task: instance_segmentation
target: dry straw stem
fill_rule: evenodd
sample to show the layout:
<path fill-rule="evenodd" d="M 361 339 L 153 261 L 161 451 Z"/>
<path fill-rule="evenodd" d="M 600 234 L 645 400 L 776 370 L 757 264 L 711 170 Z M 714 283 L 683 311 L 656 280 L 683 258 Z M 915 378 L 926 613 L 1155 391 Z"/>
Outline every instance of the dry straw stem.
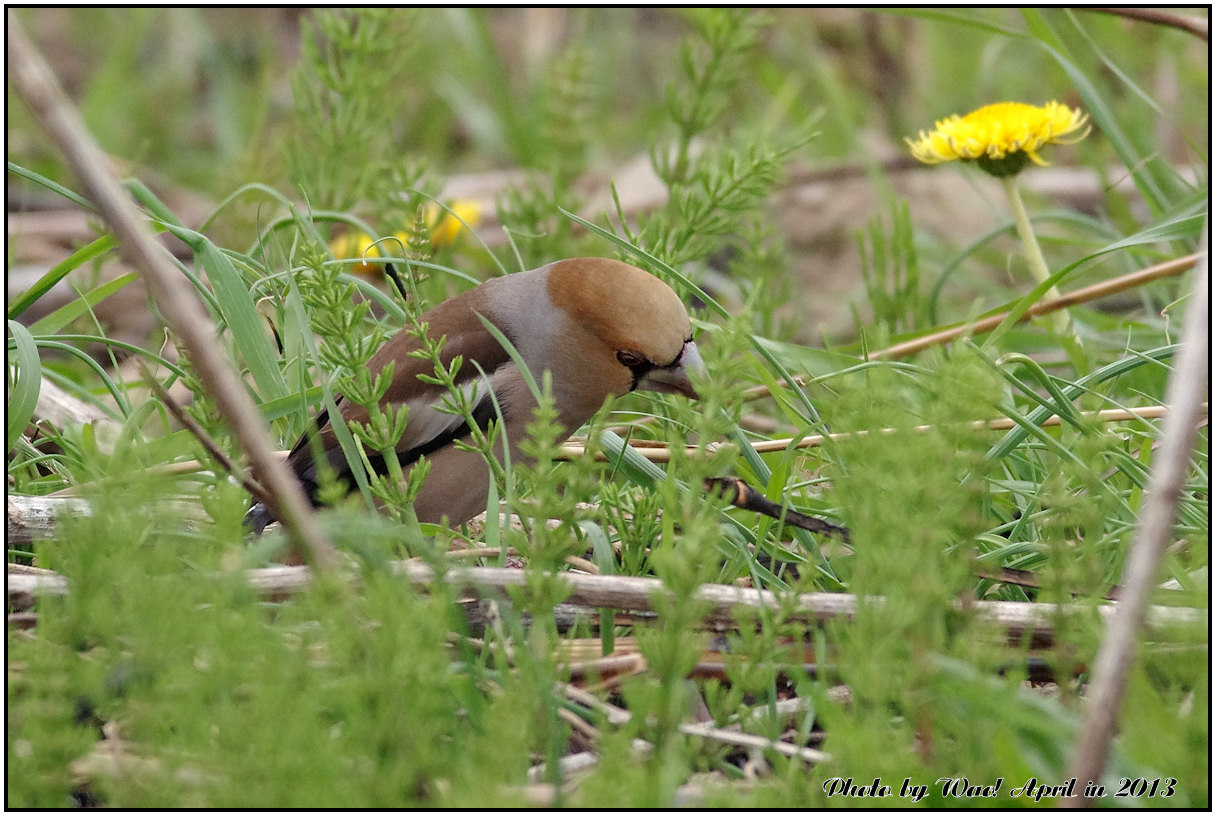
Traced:
<path fill-rule="evenodd" d="M 1168 412 L 1165 406 L 1148 406 L 1134 409 L 1109 409 L 1093 412 L 1083 412 L 1079 415 L 1089 421 L 1104 423 L 1156 419 Z M 630 447 L 644 458 L 657 463 L 669 463 L 673 456 L 672 448 L 666 443 L 655 440 L 635 440 L 630 442 Z M 180 476 L 207 470 L 209 465 L 195 460 L 152 466 L 147 472 L 165 476 Z M 828 440 L 837 441 L 870 432 L 863 430 L 857 432 L 822 435 L 811 435 L 798 439 L 794 445 L 797 450 L 821 446 Z M 1010 430 L 1018 425 L 1015 421 L 1006 417 L 987 420 L 976 420 L 970 423 L 972 430 Z M 792 438 L 780 438 L 751 443 L 758 453 L 782 452 L 796 441 Z M 554 459 L 561 461 L 577 459 L 587 455 L 587 445 L 576 442 L 562 444 Z M 924 433 L 933 430 L 933 425 L 920 425 L 907 429 L 885 428 L 875 432 L 881 434 L 892 434 L 909 430 L 916 433 Z M 1062 421 L 1060 415 L 1051 415 L 1042 422 L 1043 427 L 1059 426 Z M 77 488 L 70 487 L 49 495 L 53 497 L 69 497 L 77 494 Z M 685 448 L 685 455 L 695 455 L 698 450 L 694 445 Z M 603 451 L 597 453 L 597 461 L 609 461 Z M 285 459 L 289 451 L 278 451 L 278 457 Z M 712 445 L 708 449 L 711 453 L 716 448 Z"/>
<path fill-rule="evenodd" d="M 816 592 L 786 596 L 766 590 L 719 584 L 703 584 L 693 595 L 695 601 L 705 606 L 704 621 L 710 625 L 732 627 L 738 625 L 740 614 L 782 611 L 792 620 L 811 623 L 854 617 L 859 599 L 852 594 Z M 1041 648 L 1053 640 L 1054 627 L 1066 616 L 1097 614 L 1108 621 L 1119 607 L 1119 602 L 1093 608 L 1045 603 L 1001 601 L 976 601 L 965 604 L 966 611 L 1017 638 L 1030 634 L 1032 643 Z M 653 578 L 560 573 L 569 593 L 566 604 L 640 612 L 655 612 L 655 597 L 667 592 L 661 580 Z M 442 581 L 475 593 L 505 596 L 510 588 L 525 588 L 530 577 L 527 570 L 492 567 L 453 568 L 444 573 Z M 272 600 L 286 598 L 310 585 L 314 578 L 307 568 L 286 566 L 249 570 L 246 578 L 257 593 Z M 57 574 L 8 573 L 9 608 L 28 611 L 38 595 L 63 595 L 69 591 L 68 581 Z M 1150 628 L 1161 629 L 1200 624 L 1206 617 L 1189 608 L 1151 607 L 1145 617 Z M 437 581 L 434 571 L 423 563 L 394 561 L 393 569 L 414 585 L 425 586 Z M 866 598 L 865 603 L 885 603 L 881 597 Z"/>
<path fill-rule="evenodd" d="M 331 567 L 336 561 L 336 551 L 315 522 L 301 487 L 275 454 L 275 448 L 268 429 L 239 375 L 215 344 L 216 328 L 187 280 L 175 270 L 152 239 L 146 223 L 127 196 L 108 159 L 91 137 L 48 66 L 20 27 L 12 10 L 7 13 L 8 72 L 14 89 L 57 146 L 96 207 L 120 242 L 124 256 L 142 275 L 168 326 L 180 339 L 205 386 L 248 457 L 257 479 L 274 496 L 283 524 L 308 561 L 316 567 Z"/>
<path fill-rule="evenodd" d="M 1100 780 L 1108 758 L 1137 645 L 1136 640 L 1150 612 L 1149 597 L 1156 584 L 1164 552 L 1172 537 L 1178 502 L 1189 471 L 1198 425 L 1206 413 L 1204 399 L 1208 387 L 1210 314 L 1208 258 L 1205 254 L 1196 267 L 1194 289 L 1186 312 L 1181 349 L 1166 387 L 1165 404 L 1172 407 L 1164 420 L 1160 447 L 1152 462 L 1145 497 L 1123 573 L 1121 599 L 1097 654 L 1089 687 L 1088 704 L 1065 778 Z M 1060 804 L 1070 807 L 1089 806 L 1090 800 L 1082 796 L 1061 800 Z M 1199 245 L 1207 246 L 1207 230 L 1205 226 Z"/>
<path fill-rule="evenodd" d="M 50 495 L 41 497 L 9 496 L 7 533 L 10 541 L 28 542 L 38 538 L 54 538 L 58 518 L 64 515 L 87 515 L 91 512 L 87 501 L 77 498 L 78 488 L 70 487 Z M 829 439 L 835 441 L 869 433 L 863 430 L 858 432 L 807 436 L 796 440 L 789 438 L 753 442 L 753 447 L 758 453 L 783 452 L 793 444 L 795 450 L 821 446 Z M 1112 409 L 1080 414 L 1089 421 L 1110 422 L 1156 419 L 1168 413 L 1166 406 L 1149 406 L 1130 410 Z M 147 473 L 165 477 L 180 476 L 207 470 L 208 465 L 193 460 L 151 467 Z M 637 453 L 653 462 L 666 463 L 672 459 L 674 451 L 664 443 L 654 441 L 643 444 L 636 442 L 630 444 Z M 971 426 L 974 430 L 1009 430 L 1017 426 L 1010 418 L 972 421 Z M 566 442 L 555 459 L 570 460 L 588 455 L 586 445 Z M 922 425 L 909 429 L 886 428 L 875 432 L 886 435 L 908 430 L 917 433 L 930 432 L 934 426 Z M 1060 425 L 1060 415 L 1052 415 L 1042 423 L 1044 427 Z M 184 504 L 181 509 L 188 519 L 197 516 Z M 608 461 L 608 456 L 598 451 L 596 461 Z M 697 449 L 689 446 L 684 455 L 697 455 Z M 288 452 L 282 451 L 277 454 L 284 459 Z M 1207 403 L 1202 403 L 1201 408 L 1206 411 Z"/>
<path fill-rule="evenodd" d="M 838 441 L 868 434 L 866 430 L 852 432 L 766 440 L 752 443 L 753 449 L 760 453 L 781 452 L 793 446 L 796 450 L 822 446 L 827 440 Z M 1168 412 L 1166 406 L 1148 406 L 1134 409 L 1110 409 L 1094 412 L 1083 412 L 1079 415 L 1088 421 L 1107 422 L 1119 422 L 1160 418 Z M 634 445 L 634 450 L 648 460 L 660 463 L 670 462 L 674 454 L 672 449 L 662 443 L 655 443 L 644 447 Z M 1018 426 L 1013 419 L 1003 417 L 989 420 L 977 420 L 970 423 L 972 430 L 1010 430 Z M 561 447 L 558 459 L 573 459 L 587 455 L 587 446 L 577 443 L 567 443 Z M 934 430 L 934 425 L 918 425 L 909 429 L 885 428 L 874 432 L 885 435 L 907 432 L 924 433 Z M 1062 422 L 1060 415 L 1052 415 L 1043 422 L 1042 426 L 1058 426 Z M 684 450 L 685 456 L 697 453 L 697 448 L 690 446 Z M 598 461 L 607 461 L 608 457 L 600 451 L 597 457 Z M 710 446 L 711 453 L 715 447 Z"/>
<path fill-rule="evenodd" d="M 1194 266 L 1200 256 L 1192 254 L 1086 287 L 1053 299 L 1036 302 L 1020 316 L 1018 322 L 1025 322 L 1035 317 L 1107 296 L 1163 278 L 1183 274 Z M 996 329 L 1011 313 L 1003 312 L 970 323 L 942 330 L 869 353 L 868 360 L 893 360 L 905 357 L 934 346 L 943 345 L 961 337 L 982 334 Z M 769 396 L 771 392 L 767 386 L 758 386 L 744 392 L 744 399 L 749 401 Z M 805 375 L 792 378 L 798 386 L 806 385 L 808 380 Z"/>
<path fill-rule="evenodd" d="M 1034 304 L 1019 318 L 1019 322 L 1025 322 L 1034 317 L 1055 312 L 1082 303 L 1094 300 L 1151 282 L 1161 278 L 1182 274 L 1194 266 L 1199 255 L 1192 254 L 1110 280 L 1101 282 L 1049 300 L 1040 301 Z M 974 323 L 943 330 L 871 353 L 869 359 L 899 359 L 932 346 L 941 345 L 963 336 L 986 333 L 995 329 L 1008 317 L 1009 311 L 979 320 Z"/>
<path fill-rule="evenodd" d="M 744 732 L 736 726 L 732 729 L 716 727 L 711 723 L 686 723 L 679 724 L 678 729 L 683 735 L 719 742 L 727 745 L 760 750 L 770 750 L 788 757 L 799 759 L 809 765 L 831 761 L 830 755 L 816 749 L 804 747 L 754 734 Z M 598 741 L 599 731 L 574 714 L 564 709 L 559 709 L 559 715 L 576 730 L 593 741 Z M 652 745 L 639 746 L 635 744 L 635 748 L 643 758 L 654 750 Z M 529 772 L 530 778 L 543 778 L 543 766 L 539 766 L 540 770 L 533 774 L 533 768 Z M 584 761 L 579 763 L 581 768 L 590 767 L 597 763 Z"/>
<path fill-rule="evenodd" d="M 793 444 L 795 449 L 819 447 L 829 440 L 837 441 L 870 432 L 863 430 L 857 432 L 822 435 L 811 435 L 797 439 L 783 438 L 753 442 L 752 447 L 759 453 L 781 452 Z M 1156 419 L 1167 414 L 1166 406 L 1148 406 L 1134 409 L 1110 409 L 1093 412 L 1082 412 L 1081 416 L 1087 420 L 1103 423 Z M 674 452 L 668 444 L 655 440 L 633 440 L 629 446 L 644 458 L 657 463 L 670 463 Z M 208 470 L 210 466 L 196 459 L 149 467 L 146 472 L 158 476 L 169 477 L 187 475 Z M 996 431 L 1013 429 L 1018 424 L 1008 417 L 986 420 L 976 420 L 970 423 L 971 428 L 978 431 L 989 430 Z M 587 446 L 578 442 L 570 442 L 562 445 L 554 459 L 559 461 L 578 459 L 587 455 Z M 907 431 L 923 433 L 933 430 L 933 425 L 919 425 L 908 429 L 886 428 L 875 432 L 884 435 Z M 42 498 L 65 498 L 79 495 L 78 487 L 69 487 Z M 1060 415 L 1051 415 L 1042 423 L 1043 427 L 1059 426 L 1062 421 Z M 698 449 L 693 445 L 684 450 L 685 455 L 695 455 Z M 597 453 L 597 461 L 609 461 L 603 451 Z M 277 451 L 278 458 L 285 459 L 289 451 Z M 716 449 L 711 445 L 708 452 Z"/>
<path fill-rule="evenodd" d="M 738 723 L 719 728 L 711 723 L 684 723 L 677 727 L 685 735 L 750 749 L 770 750 L 788 757 L 799 759 L 809 765 L 830 762 L 832 756 L 822 751 L 746 732 Z M 604 702 L 594 695 L 567 684 L 558 683 L 557 692 L 581 706 L 597 712 L 610 725 L 621 728 L 634 717 L 631 712 Z M 561 778 L 568 781 L 564 792 L 567 796 L 577 787 L 579 774 L 587 771 L 599 764 L 599 756 L 589 750 L 563 757 L 558 762 Z M 552 806 L 558 802 L 555 788 L 539 782 L 550 774 L 547 765 L 541 763 L 528 769 L 529 786 L 526 790 L 530 802 L 536 806 Z M 809 702 L 799 698 L 777 701 L 772 710 L 766 708 L 762 715 L 766 720 L 773 712 L 783 718 L 805 713 L 809 708 Z M 694 784 L 681 786 L 676 795 L 675 807 L 700 807 L 704 798 L 704 791 Z M 633 757 L 640 762 L 654 753 L 654 745 L 636 737 L 631 744 Z M 754 715 L 747 720 L 759 719 Z"/>

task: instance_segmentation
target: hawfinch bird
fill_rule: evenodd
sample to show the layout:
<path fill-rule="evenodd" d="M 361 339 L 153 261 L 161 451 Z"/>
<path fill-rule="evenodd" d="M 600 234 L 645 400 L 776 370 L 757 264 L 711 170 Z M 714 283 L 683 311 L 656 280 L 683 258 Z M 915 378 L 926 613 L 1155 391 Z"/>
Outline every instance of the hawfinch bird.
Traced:
<path fill-rule="evenodd" d="M 689 373 L 705 373 L 686 309 L 674 291 L 654 276 L 626 263 L 601 258 L 575 258 L 490 280 L 442 303 L 420 316 L 432 338 L 446 337 L 440 357 L 446 367 L 457 354 L 463 358 L 456 384 L 476 395 L 473 416 L 482 427 L 496 418 L 495 399 L 500 408 L 512 463 L 526 458 L 518 449 L 537 404 L 519 368 L 477 316 L 483 316 L 511 341 L 538 384 L 549 370 L 560 424 L 567 436 L 588 421 L 610 395 L 621 395 L 639 389 L 697 397 Z M 376 373 L 390 361 L 395 364 L 392 381 L 382 401 L 409 407 L 407 427 L 395 451 L 404 470 L 424 455 L 432 466 L 414 506 L 420 522 L 459 524 L 486 509 L 490 472 L 481 454 L 461 450 L 453 444 L 471 433 L 464 418 L 437 410 L 448 396 L 445 388 L 420 381 L 418 374 L 433 375 L 432 361 L 410 356 L 421 344 L 406 332 L 398 332 L 370 359 L 369 367 Z M 291 451 L 288 462 L 315 502 L 318 474 L 312 451 L 317 448 L 305 435 Z M 350 470 L 325 413 L 318 417 L 319 447 L 330 467 L 341 477 Z M 248 526 L 259 533 L 273 518 L 265 506 L 257 503 L 246 517 Z M 339 398 L 337 405 L 345 421 L 367 421 L 367 411 Z M 382 457 L 371 456 L 371 464 L 376 472 L 387 473 Z"/>

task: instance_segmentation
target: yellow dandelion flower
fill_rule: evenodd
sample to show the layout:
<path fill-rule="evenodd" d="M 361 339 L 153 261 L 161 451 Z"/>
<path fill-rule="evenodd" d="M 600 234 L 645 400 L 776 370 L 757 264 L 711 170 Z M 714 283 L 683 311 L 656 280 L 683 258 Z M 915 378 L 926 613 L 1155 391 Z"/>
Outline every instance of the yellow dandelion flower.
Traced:
<path fill-rule="evenodd" d="M 380 273 L 380 266 L 371 259 L 380 258 L 385 254 L 396 255 L 401 254 L 408 238 L 408 233 L 402 233 L 376 241 L 365 233 L 349 233 L 333 240 L 330 244 L 330 252 L 336 260 L 358 259 L 359 263 L 351 265 L 348 270 L 352 274 L 374 277 Z"/>
<path fill-rule="evenodd" d="M 409 245 L 410 237 L 409 231 L 403 230 L 377 240 L 363 233 L 349 233 L 333 240 L 328 247 L 334 259 L 358 259 L 359 263 L 352 265 L 349 272 L 371 277 L 380 274 L 380 265 L 372 260 L 381 257 L 402 255 Z M 432 201 L 425 206 L 425 217 L 430 229 L 432 246 L 436 248 L 454 243 L 467 223 L 470 229 L 480 223 L 481 207 L 478 201 L 470 200 L 455 200 L 445 209 Z"/>
<path fill-rule="evenodd" d="M 470 229 L 476 227 L 480 221 L 482 207 L 478 201 L 471 199 L 453 201 L 445 211 L 432 202 L 427 208 L 428 223 L 432 223 L 432 243 L 437 247 L 453 243 L 467 224 Z"/>
<path fill-rule="evenodd" d="M 1042 107 L 1011 102 L 988 105 L 962 117 L 955 115 L 936 122 L 934 131 L 921 131 L 917 139 L 905 138 L 914 158 L 928 165 L 957 160 L 974 160 L 987 172 L 998 177 L 1014 175 L 1024 169 L 1030 161 L 1041 166 L 1047 164 L 1037 153 L 1047 144 L 1070 144 L 1081 140 L 1089 134 L 1088 116 L 1079 110 L 1053 101 Z"/>

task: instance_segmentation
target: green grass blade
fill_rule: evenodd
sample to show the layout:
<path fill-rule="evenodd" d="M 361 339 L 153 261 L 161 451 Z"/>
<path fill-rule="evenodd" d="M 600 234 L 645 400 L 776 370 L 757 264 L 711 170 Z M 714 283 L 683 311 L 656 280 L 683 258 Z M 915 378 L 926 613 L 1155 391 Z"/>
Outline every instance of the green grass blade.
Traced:
<path fill-rule="evenodd" d="M 82 196 L 40 174 L 9 161 L 7 167 L 9 172 L 26 179 L 56 194 L 65 198 L 83 208 L 90 211 L 94 210 L 93 205 Z"/>
<path fill-rule="evenodd" d="M 100 237 L 74 252 L 46 273 L 32 286 L 18 297 L 10 304 L 7 316 L 14 319 L 21 314 L 66 276 L 86 263 L 99 257 L 117 246 L 117 240 L 111 235 L 107 234 Z"/>
<path fill-rule="evenodd" d="M 8 391 L 6 449 L 11 451 L 20 436 L 33 418 L 41 385 L 41 365 L 36 344 L 30 332 L 18 322 L 9 319 L 8 326 L 11 337 L 9 348 L 9 386 Z"/>
<path fill-rule="evenodd" d="M 114 400 L 124 418 L 130 415 L 130 406 L 123 392 L 123 388 L 113 380 L 102 366 L 87 353 L 79 348 L 57 340 L 39 339 L 37 343 L 40 349 L 60 352 L 78 359 L 93 371 Z"/>
<path fill-rule="evenodd" d="M 656 464 L 647 459 L 626 443 L 624 439 L 613 431 L 603 431 L 600 436 L 600 443 L 616 471 L 623 474 L 629 481 L 641 487 L 648 488 L 666 479 L 666 472 Z"/>
<path fill-rule="evenodd" d="M 259 394 L 264 401 L 284 397 L 289 390 L 278 365 L 278 353 L 250 296 L 249 286 L 228 255 L 202 234 L 186 229 L 169 227 L 171 231 L 191 248 L 206 274 L 215 298 L 215 303 L 232 336 L 235 346 L 254 381 Z"/>
<path fill-rule="evenodd" d="M 1112 379 L 1151 362 L 1170 359 L 1179 347 L 1172 345 L 1151 350 L 1141 355 L 1121 359 L 1098 370 L 1062 390 L 1067 399 L 1074 399 L 1082 393 L 1097 384 Z M 1055 412 L 1055 407 L 1050 405 L 1041 405 L 1026 415 L 1026 426 L 1019 421 L 1019 427 L 1008 432 L 1004 438 L 990 449 L 986 455 L 987 459 L 1003 459 L 1025 440 L 1028 432 L 1028 425 L 1038 427 Z"/>
<path fill-rule="evenodd" d="M 1022 13 L 1039 44 L 1059 65 L 1071 79 L 1081 97 L 1084 109 L 1101 131 L 1104 139 L 1108 141 L 1132 176 L 1138 188 L 1152 212 L 1158 215 L 1168 207 L 1169 197 L 1152 173 L 1145 166 L 1149 157 L 1141 155 L 1108 102 L 1107 97 L 1078 67 L 1065 42 L 1037 10 L 1023 9 Z"/>
<path fill-rule="evenodd" d="M 138 279 L 138 273 L 127 273 L 99 286 L 77 299 L 68 303 L 34 323 L 30 328 L 32 335 L 51 335 L 57 333 L 75 320 L 90 312 L 94 306 Z"/>

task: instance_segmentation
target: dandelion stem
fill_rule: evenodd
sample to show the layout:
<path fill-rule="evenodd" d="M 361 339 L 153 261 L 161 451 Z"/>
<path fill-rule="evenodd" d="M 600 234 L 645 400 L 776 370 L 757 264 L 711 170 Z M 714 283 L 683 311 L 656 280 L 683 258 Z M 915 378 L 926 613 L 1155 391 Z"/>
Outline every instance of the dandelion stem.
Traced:
<path fill-rule="evenodd" d="M 1001 178 L 1014 214 L 1018 234 L 1023 246 L 1024 253 L 1031 271 L 1037 283 L 1041 284 L 1050 278 L 1050 272 L 1036 237 L 1020 193 L 1016 174 Z M 1070 358 L 1079 371 L 1084 370 L 1084 358 L 1081 342 L 1068 311 L 1063 309 L 1052 314 L 1051 319 L 1054 331 L 1065 345 Z M 1054 284 L 1045 293 L 1049 299 L 1059 299 L 1062 295 Z"/>

